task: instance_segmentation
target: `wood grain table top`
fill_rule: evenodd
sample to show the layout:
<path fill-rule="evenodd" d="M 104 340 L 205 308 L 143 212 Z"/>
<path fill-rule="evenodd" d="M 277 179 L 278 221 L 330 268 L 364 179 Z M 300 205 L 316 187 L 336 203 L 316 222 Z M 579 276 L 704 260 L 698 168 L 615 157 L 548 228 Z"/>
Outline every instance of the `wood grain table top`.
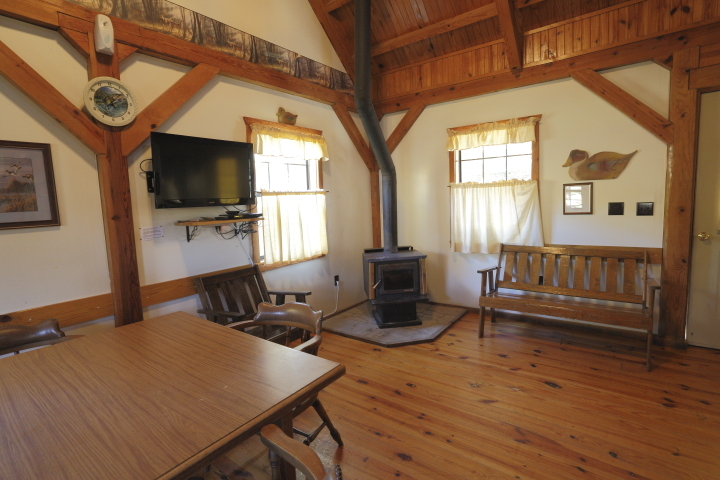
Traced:
<path fill-rule="evenodd" d="M 0 479 L 158 479 L 183 478 L 258 431 L 262 425 L 275 421 L 304 399 L 314 394 L 344 374 L 345 368 L 340 364 L 306 354 L 180 312 L 163 316 L 0 360 Z"/>

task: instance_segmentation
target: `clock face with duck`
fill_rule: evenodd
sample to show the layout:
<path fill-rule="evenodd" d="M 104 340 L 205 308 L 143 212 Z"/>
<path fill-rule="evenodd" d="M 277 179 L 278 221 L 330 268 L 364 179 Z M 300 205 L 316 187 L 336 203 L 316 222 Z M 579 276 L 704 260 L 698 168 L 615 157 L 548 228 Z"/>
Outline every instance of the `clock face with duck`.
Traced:
<path fill-rule="evenodd" d="M 137 104 L 134 97 L 127 86 L 119 80 L 111 77 L 96 77 L 88 82 L 84 89 L 84 103 L 89 112 L 94 118 L 103 123 L 112 126 L 123 126 L 132 122 L 137 115 L 138 111 Z"/>

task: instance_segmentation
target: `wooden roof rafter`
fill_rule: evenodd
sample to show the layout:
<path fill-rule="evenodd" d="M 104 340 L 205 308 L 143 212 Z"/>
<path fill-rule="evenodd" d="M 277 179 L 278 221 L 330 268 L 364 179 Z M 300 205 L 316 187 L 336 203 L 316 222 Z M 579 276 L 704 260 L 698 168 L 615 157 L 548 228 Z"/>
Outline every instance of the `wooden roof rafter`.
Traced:
<path fill-rule="evenodd" d="M 496 0 L 497 14 L 505 42 L 507 59 L 510 70 L 514 73 L 518 73 L 523 67 L 523 49 L 524 39 L 517 18 L 517 10 L 512 0 Z"/>

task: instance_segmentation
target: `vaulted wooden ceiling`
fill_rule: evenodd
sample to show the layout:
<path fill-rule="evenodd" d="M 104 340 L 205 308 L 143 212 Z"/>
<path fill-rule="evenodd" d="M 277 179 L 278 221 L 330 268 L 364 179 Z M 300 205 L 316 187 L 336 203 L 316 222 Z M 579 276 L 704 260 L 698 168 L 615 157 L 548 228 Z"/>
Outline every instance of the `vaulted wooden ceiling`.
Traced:
<path fill-rule="evenodd" d="M 503 73 L 510 73 L 519 76 L 523 69 L 654 38 L 662 35 L 709 25 L 720 20 L 720 0 L 419 0 L 372 0 L 372 70 L 374 78 L 374 101 L 387 111 L 408 108 L 408 96 L 423 94 L 434 96 L 448 86 L 452 87 Z M 325 30 L 348 73 L 353 77 L 354 0 L 308 0 Z M 393 108 L 384 108 L 395 99 L 400 99 Z"/>

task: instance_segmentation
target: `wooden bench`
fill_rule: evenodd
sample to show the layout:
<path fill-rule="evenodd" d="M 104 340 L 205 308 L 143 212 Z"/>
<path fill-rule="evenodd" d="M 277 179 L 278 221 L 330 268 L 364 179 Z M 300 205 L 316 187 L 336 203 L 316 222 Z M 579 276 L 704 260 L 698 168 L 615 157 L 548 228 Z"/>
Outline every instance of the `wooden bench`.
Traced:
<path fill-rule="evenodd" d="M 650 371 L 654 297 L 659 285 L 647 276 L 649 259 L 647 251 L 584 246 L 538 247 L 502 245 L 498 266 L 477 271 L 481 274 L 479 337 L 484 337 L 485 309 L 491 308 L 491 321 L 495 323 L 495 309 L 573 319 L 619 327 L 629 327 L 647 332 L 646 367 Z M 580 299 L 592 299 L 604 302 L 594 302 Z"/>

